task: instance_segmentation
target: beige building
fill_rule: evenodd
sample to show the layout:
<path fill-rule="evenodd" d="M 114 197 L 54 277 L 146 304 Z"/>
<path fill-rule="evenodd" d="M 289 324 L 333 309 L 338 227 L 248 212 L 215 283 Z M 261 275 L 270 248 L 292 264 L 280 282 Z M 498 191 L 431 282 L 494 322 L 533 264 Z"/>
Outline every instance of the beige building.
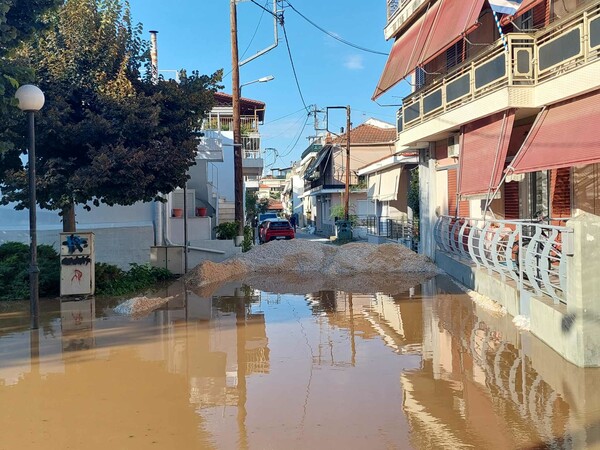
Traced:
<path fill-rule="evenodd" d="M 335 210 L 344 204 L 346 169 L 346 133 L 336 138 L 327 140 L 305 172 L 304 177 L 304 191 L 302 195 L 305 200 L 304 212 L 305 220 L 315 228 L 316 233 L 328 236 L 334 235 Z M 367 184 L 365 179 L 357 174 L 360 168 L 370 163 L 392 155 L 395 151 L 394 141 L 396 137 L 396 131 L 393 125 L 373 119 L 368 120 L 350 131 L 350 145 L 349 184 L 350 188 L 349 205 L 350 214 L 358 216 L 365 216 L 374 212 L 373 202 L 367 198 Z"/>

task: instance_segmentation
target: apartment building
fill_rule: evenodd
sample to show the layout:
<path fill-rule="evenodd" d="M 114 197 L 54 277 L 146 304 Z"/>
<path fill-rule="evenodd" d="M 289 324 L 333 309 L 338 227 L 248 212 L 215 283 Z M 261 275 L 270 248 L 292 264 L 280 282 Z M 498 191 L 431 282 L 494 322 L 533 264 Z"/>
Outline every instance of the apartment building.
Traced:
<path fill-rule="evenodd" d="M 515 11 L 504 14 L 493 10 L 487 0 L 388 0 L 385 38 L 395 41 L 373 97 L 377 98 L 407 79 L 413 87 L 398 110 L 396 150 L 402 152 L 419 151 L 421 251 L 434 259 L 454 277 L 505 305 L 511 314 L 525 316 L 531 320 L 531 330 L 568 360 L 583 366 L 600 366 L 600 340 L 587 320 L 600 311 L 600 304 L 592 295 L 600 284 L 594 272 L 600 251 L 593 243 L 597 239 L 599 196 L 600 135 L 594 130 L 600 122 L 600 4 L 599 0 L 523 0 Z"/>

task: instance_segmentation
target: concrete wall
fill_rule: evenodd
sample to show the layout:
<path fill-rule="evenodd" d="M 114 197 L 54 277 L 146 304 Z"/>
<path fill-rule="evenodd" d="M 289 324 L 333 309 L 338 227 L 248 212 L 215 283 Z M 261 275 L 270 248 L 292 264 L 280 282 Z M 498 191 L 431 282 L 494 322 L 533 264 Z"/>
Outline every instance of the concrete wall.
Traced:
<path fill-rule="evenodd" d="M 436 219 L 437 194 L 436 193 L 437 188 L 435 160 L 429 156 L 434 154 L 434 144 L 430 144 L 430 149 L 421 151 L 419 155 L 420 215 L 420 235 L 419 252 L 433 259 L 435 258 L 435 244 L 433 231 Z"/>
<path fill-rule="evenodd" d="M 130 263 L 144 264 L 150 260 L 150 247 L 154 242 L 154 230 L 153 221 L 154 203 L 137 203 L 131 206 L 120 206 L 110 207 L 103 205 L 86 212 L 81 206 L 76 208 L 77 231 L 91 231 L 95 233 L 96 261 L 113 264 L 128 270 Z M 15 211 L 12 205 L 0 206 L 0 244 L 11 241 L 29 243 L 29 215 L 28 210 Z M 52 245 L 59 251 L 59 234 L 62 230 L 62 223 L 57 211 L 38 210 L 37 228 L 38 232 L 38 243 Z"/>
<path fill-rule="evenodd" d="M 567 257 L 567 305 L 553 303 L 545 299 L 532 297 L 530 302 L 531 314 L 531 331 L 566 358 L 579 366 L 600 367 L 600 302 L 597 297 L 600 290 L 600 277 L 598 277 L 598 262 L 600 258 L 600 216 L 584 213 L 569 221 L 566 225 L 573 228 L 573 254 Z"/>

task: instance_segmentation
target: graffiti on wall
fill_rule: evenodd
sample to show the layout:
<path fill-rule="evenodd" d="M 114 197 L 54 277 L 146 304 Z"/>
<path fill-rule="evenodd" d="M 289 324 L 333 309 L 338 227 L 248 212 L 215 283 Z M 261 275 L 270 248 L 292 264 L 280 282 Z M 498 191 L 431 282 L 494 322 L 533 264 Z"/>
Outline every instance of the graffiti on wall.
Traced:
<path fill-rule="evenodd" d="M 93 243 L 93 235 L 90 233 L 63 233 L 61 236 L 61 255 L 60 259 L 61 271 L 61 295 L 72 295 L 89 294 L 93 289 L 93 274 L 94 266 Z"/>

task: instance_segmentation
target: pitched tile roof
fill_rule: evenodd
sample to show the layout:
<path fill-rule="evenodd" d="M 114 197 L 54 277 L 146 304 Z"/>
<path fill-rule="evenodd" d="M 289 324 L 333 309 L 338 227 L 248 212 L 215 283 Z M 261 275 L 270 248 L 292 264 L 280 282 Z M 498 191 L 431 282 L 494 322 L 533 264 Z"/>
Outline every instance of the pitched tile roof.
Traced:
<path fill-rule="evenodd" d="M 391 143 L 395 141 L 397 137 L 397 133 L 395 128 L 382 128 L 369 124 L 365 123 L 351 130 L 350 137 L 351 145 L 358 144 Z M 346 140 L 346 134 L 334 138 L 332 142 L 338 144 L 345 144 Z"/>
<path fill-rule="evenodd" d="M 261 110 L 263 111 L 258 111 L 259 120 L 264 120 L 264 111 L 266 107 L 266 103 L 256 100 L 244 98 L 240 98 L 240 105 L 241 115 L 246 116 L 250 115 L 254 115 L 255 111 Z M 215 106 L 231 107 L 233 102 L 232 95 L 222 92 L 214 93 Z"/>
<path fill-rule="evenodd" d="M 270 210 L 283 210 L 283 205 L 281 201 L 278 201 L 273 199 L 269 199 L 269 201 L 267 209 Z"/>

